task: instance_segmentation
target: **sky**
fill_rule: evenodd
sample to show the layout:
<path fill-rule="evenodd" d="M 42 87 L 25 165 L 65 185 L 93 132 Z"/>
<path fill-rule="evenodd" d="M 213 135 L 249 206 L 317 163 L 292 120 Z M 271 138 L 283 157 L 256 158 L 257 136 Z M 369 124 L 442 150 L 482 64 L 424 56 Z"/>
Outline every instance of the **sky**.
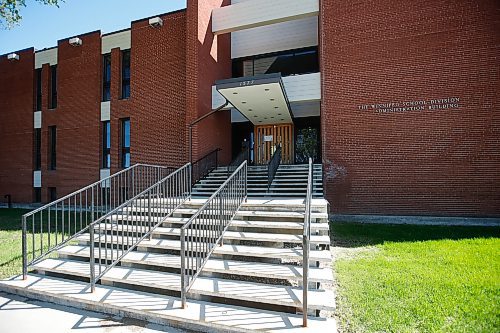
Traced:
<path fill-rule="evenodd" d="M 186 0 L 64 0 L 59 7 L 44 5 L 34 0 L 26 0 L 26 7 L 21 7 L 22 19 L 18 25 L 8 30 L 0 30 L 0 55 L 32 47 L 39 50 L 57 45 L 57 40 L 101 29 L 102 34 L 119 30 L 130 27 L 131 21 L 184 8 L 186 7 Z"/>

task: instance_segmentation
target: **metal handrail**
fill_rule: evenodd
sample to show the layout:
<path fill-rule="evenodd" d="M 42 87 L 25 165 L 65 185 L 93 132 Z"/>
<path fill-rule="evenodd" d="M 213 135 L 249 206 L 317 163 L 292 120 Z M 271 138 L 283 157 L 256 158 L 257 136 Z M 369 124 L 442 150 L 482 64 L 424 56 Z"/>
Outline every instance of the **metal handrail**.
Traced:
<path fill-rule="evenodd" d="M 276 144 L 276 149 L 271 158 L 268 164 L 268 191 L 273 181 L 278 168 L 281 162 L 282 152 L 282 148 L 280 144 Z"/>
<path fill-rule="evenodd" d="M 118 263 L 123 257 L 136 248 L 138 244 L 146 238 L 151 236 L 152 231 L 161 224 L 178 208 L 189 198 L 191 185 L 191 164 L 187 163 L 183 166 L 140 193 L 90 224 L 90 277 L 91 291 L 95 291 L 95 285 L 99 279 Z M 98 248 L 95 252 L 95 232 L 98 233 Z M 121 231 L 121 236 L 113 234 Z M 97 274 L 95 268 L 96 264 L 98 269 Z M 116 223 L 121 220 L 121 224 Z"/>
<path fill-rule="evenodd" d="M 227 167 L 227 172 L 228 176 L 244 161 L 249 161 L 250 153 L 250 149 L 247 145 L 237 156 Z"/>
<path fill-rule="evenodd" d="M 210 173 L 210 172 L 218 167 L 218 154 L 221 150 L 220 148 L 216 148 L 199 159 L 192 163 L 192 186 L 201 179 Z"/>
<path fill-rule="evenodd" d="M 305 202 L 305 210 L 303 230 L 303 259 L 302 263 L 303 269 L 303 300 L 302 304 L 303 320 L 303 326 L 307 328 L 308 304 L 308 291 L 309 283 L 308 279 L 309 263 L 310 242 L 311 232 L 311 208 L 313 185 L 313 169 L 312 158 L 309 158 L 308 179 L 306 195 Z"/>
<path fill-rule="evenodd" d="M 22 233 L 23 279 L 27 278 L 28 267 L 38 262 L 80 235 L 87 230 L 89 224 L 100 217 L 166 176 L 175 169 L 167 167 L 145 164 L 136 164 L 131 167 L 120 171 L 101 180 L 93 183 L 52 202 L 25 214 L 22 217 Z M 32 257 L 28 261 L 28 255 Z"/>
<path fill-rule="evenodd" d="M 222 244 L 223 236 L 233 218 L 243 202 L 247 197 L 247 161 L 243 161 L 241 164 L 225 182 L 219 187 L 181 229 L 181 294 L 182 308 L 185 308 L 187 293 L 202 270 L 204 266 L 217 244 Z"/>

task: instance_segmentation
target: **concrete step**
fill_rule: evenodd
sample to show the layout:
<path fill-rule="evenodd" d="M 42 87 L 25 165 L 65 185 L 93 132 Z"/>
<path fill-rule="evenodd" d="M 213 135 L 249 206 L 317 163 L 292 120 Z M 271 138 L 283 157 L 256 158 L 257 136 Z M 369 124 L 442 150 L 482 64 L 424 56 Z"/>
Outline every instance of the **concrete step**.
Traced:
<path fill-rule="evenodd" d="M 258 278 L 289 280 L 299 282 L 302 280 L 302 267 L 292 265 L 261 263 L 229 260 L 210 258 L 206 263 L 201 274 L 207 276 L 210 274 L 217 274 L 221 277 L 225 277 L 233 275 Z M 121 261 L 122 266 L 129 266 L 142 268 L 150 270 L 161 270 L 176 269 L 179 273 L 181 260 L 179 255 L 174 255 L 162 253 L 154 253 L 138 251 L 131 251 Z M 90 256 L 90 247 L 73 245 L 61 248 L 57 252 L 62 259 L 69 259 L 80 258 L 81 260 L 88 261 Z M 331 268 L 325 268 L 309 267 L 309 280 L 313 283 L 332 283 L 333 279 Z M 119 252 L 114 250 L 113 258 L 116 258 Z M 94 250 L 96 258 L 98 254 L 98 248 Z M 107 253 L 108 258 L 111 259 L 111 253 Z"/>
<path fill-rule="evenodd" d="M 225 302 L 233 302 L 237 305 L 241 305 L 257 307 L 283 307 L 282 312 L 287 308 L 294 308 L 301 307 L 302 297 L 302 288 L 279 285 L 271 285 L 260 283 L 203 277 L 198 276 L 188 293 L 188 297 L 208 301 L 221 299 Z M 114 266 L 101 279 L 101 284 L 112 285 L 149 292 L 158 292 L 176 296 L 180 290 L 180 275 L 175 273 L 152 271 L 140 269 Z M 44 274 L 48 272 L 64 276 L 89 277 L 90 266 L 88 262 L 76 261 L 61 259 L 45 259 L 38 263 L 32 268 L 38 273 Z M 308 306 L 309 310 L 317 311 L 322 310 L 331 311 L 335 310 L 335 296 L 331 291 L 319 290 L 308 290 Z"/>
<path fill-rule="evenodd" d="M 242 219 L 249 218 L 260 218 L 264 217 L 268 218 L 289 219 L 292 221 L 299 219 L 302 221 L 304 220 L 304 212 L 284 211 L 274 211 L 252 210 L 247 210 L 241 209 L 236 212 L 235 219 L 244 218 Z M 328 214 L 324 213 L 312 212 L 311 215 L 311 220 L 328 220 Z"/>
<path fill-rule="evenodd" d="M 173 326 L 191 331 L 202 332 L 210 332 L 247 333 L 258 331 L 263 332 L 288 332 L 299 333 L 335 331 L 335 321 L 327 318 L 309 317 L 308 328 L 301 328 L 302 320 L 302 315 L 293 314 L 217 303 L 213 303 L 188 299 L 186 309 L 181 309 L 180 298 L 101 285 L 97 285 L 95 293 L 89 293 L 89 283 L 33 274 L 28 274 L 26 281 L 19 278 L 0 281 L 0 290 L 21 296 L 54 303 L 61 305 L 87 309 L 93 311 L 100 312 L 113 316 L 119 316 L 141 320 L 151 323 Z"/>

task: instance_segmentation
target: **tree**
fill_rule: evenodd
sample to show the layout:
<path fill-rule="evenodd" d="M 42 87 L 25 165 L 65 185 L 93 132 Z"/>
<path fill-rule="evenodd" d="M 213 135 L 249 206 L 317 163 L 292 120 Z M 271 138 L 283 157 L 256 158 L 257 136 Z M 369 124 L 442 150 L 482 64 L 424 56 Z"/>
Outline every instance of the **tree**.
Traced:
<path fill-rule="evenodd" d="M 15 25 L 19 23 L 22 18 L 20 11 L 20 7 L 26 7 L 25 0 L 0 0 L 0 27 L 5 28 L 11 28 Z M 65 0 L 35 0 L 38 2 L 47 5 L 54 5 L 59 7 L 59 3 Z"/>

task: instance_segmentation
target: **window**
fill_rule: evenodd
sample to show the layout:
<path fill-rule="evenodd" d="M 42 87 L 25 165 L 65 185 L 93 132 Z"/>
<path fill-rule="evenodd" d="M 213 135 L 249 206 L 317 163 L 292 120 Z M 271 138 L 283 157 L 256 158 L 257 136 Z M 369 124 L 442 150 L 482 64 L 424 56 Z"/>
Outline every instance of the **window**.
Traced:
<path fill-rule="evenodd" d="M 50 108 L 53 109 L 57 107 L 57 65 L 52 65 L 54 66 L 50 66 L 51 80 L 51 84 L 50 89 L 51 87 L 50 102 Z"/>
<path fill-rule="evenodd" d="M 122 51 L 122 84 L 121 99 L 125 99 L 130 97 L 130 50 L 124 50 L 126 51 Z"/>
<path fill-rule="evenodd" d="M 49 187 L 48 189 L 49 199 L 48 197 L 49 201 L 49 202 L 53 202 L 53 201 L 57 200 L 57 192 L 56 187 Z"/>
<path fill-rule="evenodd" d="M 122 119 L 121 134 L 121 164 L 122 168 L 126 168 L 130 167 L 130 119 L 126 118 L 128 119 Z"/>
<path fill-rule="evenodd" d="M 111 97 L 110 89 L 111 85 L 111 54 L 105 54 L 103 57 L 103 86 L 102 97 L 102 101 L 109 101 Z"/>
<path fill-rule="evenodd" d="M 251 76 L 256 75 L 274 73 L 280 73 L 284 76 L 300 74 L 314 73 L 319 72 L 319 60 L 317 47 L 303 49 L 293 50 L 264 55 L 255 56 L 247 58 L 233 60 L 233 77 Z"/>
<path fill-rule="evenodd" d="M 42 69 L 40 68 L 41 69 L 36 69 L 36 79 L 35 77 L 36 83 L 36 100 L 35 111 L 41 111 L 42 97 Z"/>
<path fill-rule="evenodd" d="M 41 201 L 41 188 L 34 188 L 33 193 L 33 202 L 36 203 L 40 203 Z"/>
<path fill-rule="evenodd" d="M 37 127 L 34 131 L 34 170 L 41 170 L 41 129 Z"/>
<path fill-rule="evenodd" d="M 111 140 L 110 125 L 110 121 L 104 121 L 106 122 L 102 122 L 102 168 L 105 169 L 109 169 L 110 167 L 111 161 L 110 156 Z"/>
<path fill-rule="evenodd" d="M 48 129 L 48 154 L 49 170 L 56 170 L 56 143 L 57 139 L 56 135 L 57 129 L 56 131 L 56 126 L 49 126 Z"/>

